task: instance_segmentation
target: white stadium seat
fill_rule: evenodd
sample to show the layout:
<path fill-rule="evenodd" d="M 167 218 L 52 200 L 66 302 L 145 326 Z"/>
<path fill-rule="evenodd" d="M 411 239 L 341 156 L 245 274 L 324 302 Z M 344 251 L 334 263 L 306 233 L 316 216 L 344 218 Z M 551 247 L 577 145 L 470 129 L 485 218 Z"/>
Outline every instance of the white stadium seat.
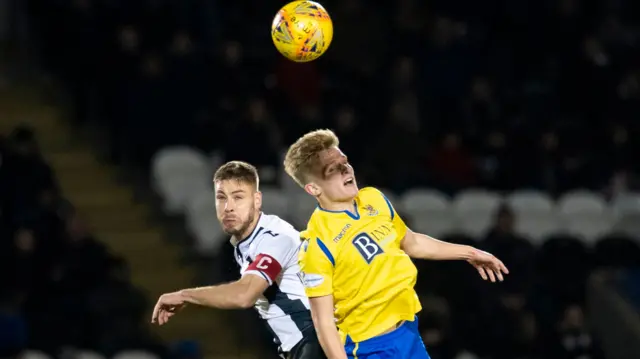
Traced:
<path fill-rule="evenodd" d="M 579 190 L 577 191 L 570 192 L 562 196 L 558 201 L 558 210 L 561 215 L 569 215 L 592 214 L 605 213 L 607 210 L 607 203 L 603 197 L 593 192 Z"/>
<path fill-rule="evenodd" d="M 598 238 L 610 232 L 614 226 L 614 221 L 613 214 L 603 197 L 598 194 L 588 191 L 578 190 L 566 194 L 559 199 L 558 204 L 558 209 L 562 226 L 565 231 L 580 238 L 586 242 L 591 243 Z"/>
<path fill-rule="evenodd" d="M 536 214 L 534 213 L 517 216 L 515 222 L 515 229 L 516 233 L 527 238 L 535 245 L 541 245 L 544 241 L 544 240 L 552 235 L 557 234 L 561 231 L 560 221 L 555 212 L 550 212 L 546 213 L 542 213 Z"/>
<path fill-rule="evenodd" d="M 382 188 L 384 189 L 378 189 L 387 199 L 392 205 L 396 211 L 403 211 L 404 209 L 401 202 L 394 192 L 390 190 L 386 189 Z"/>
<path fill-rule="evenodd" d="M 274 214 L 282 218 L 286 218 L 291 214 L 290 207 L 290 200 L 279 188 L 261 187 L 262 197 L 262 208 L 265 213 L 270 214 Z"/>
<path fill-rule="evenodd" d="M 502 203 L 502 199 L 500 195 L 484 190 L 468 190 L 462 192 L 455 197 L 452 203 L 457 226 L 461 233 L 475 237 L 479 237 L 485 234 L 490 228 L 496 213 Z"/>
<path fill-rule="evenodd" d="M 425 233 L 436 237 L 445 235 L 451 233 L 454 227 L 454 218 L 449 200 L 446 195 L 438 191 L 425 189 L 414 189 L 406 192 L 399 201 L 404 211 L 411 221 L 411 227 L 418 232 Z"/>
<path fill-rule="evenodd" d="M 35 350 L 26 350 L 19 355 L 19 359 L 52 359 L 49 355 L 43 352 Z"/>
<path fill-rule="evenodd" d="M 288 194 L 291 202 L 291 210 L 290 217 L 293 222 L 294 227 L 301 229 L 305 228 L 311 215 L 317 206 L 317 201 L 312 196 L 308 194 L 303 190 L 299 189 L 298 191 Z"/>
<path fill-rule="evenodd" d="M 113 359 L 160 359 L 158 356 L 152 353 L 144 351 L 138 350 L 131 350 L 129 351 L 125 351 L 118 353 L 114 356 L 113 355 Z"/>
<path fill-rule="evenodd" d="M 606 212 L 599 215 L 584 214 L 571 217 L 565 217 L 562 222 L 566 231 L 567 232 L 581 239 L 588 244 L 593 244 L 598 239 L 610 233 L 614 227 L 614 220 L 610 213 Z"/>
<path fill-rule="evenodd" d="M 622 218 L 628 215 L 640 215 L 640 193 L 634 192 L 632 193 L 627 193 L 619 195 L 612 201 L 612 209 L 617 218 Z"/>
<path fill-rule="evenodd" d="M 211 189 L 211 183 L 212 169 L 206 156 L 198 151 L 188 147 L 172 147 L 158 151 L 152 160 L 152 185 L 156 191 L 164 199 L 164 209 L 167 214 L 181 214 L 187 202 L 197 193 L 206 188 Z"/>
<path fill-rule="evenodd" d="M 555 212 L 555 205 L 551 197 L 548 195 L 538 191 L 524 190 L 522 191 L 516 191 L 506 197 L 505 202 L 511 210 L 513 210 L 516 215 L 537 214 Z"/>
<path fill-rule="evenodd" d="M 206 254 L 215 254 L 222 244 L 226 237 L 217 219 L 215 205 L 215 198 L 213 192 L 209 190 L 200 193 L 200 195 L 194 197 L 187 206 L 186 219 L 188 232 L 196 238 L 196 249 L 199 253 Z"/>
<path fill-rule="evenodd" d="M 72 359 L 106 359 L 104 356 L 98 353 L 92 351 L 78 350 L 80 351 L 75 351 L 72 356 Z"/>
<path fill-rule="evenodd" d="M 526 237 L 531 240 L 534 244 L 538 245 L 547 237 L 558 232 L 560 227 L 557 213 L 554 202 L 549 195 L 538 191 L 528 190 L 523 190 L 514 192 L 505 198 L 505 203 L 513 212 L 516 218 L 516 232 L 521 235 Z"/>

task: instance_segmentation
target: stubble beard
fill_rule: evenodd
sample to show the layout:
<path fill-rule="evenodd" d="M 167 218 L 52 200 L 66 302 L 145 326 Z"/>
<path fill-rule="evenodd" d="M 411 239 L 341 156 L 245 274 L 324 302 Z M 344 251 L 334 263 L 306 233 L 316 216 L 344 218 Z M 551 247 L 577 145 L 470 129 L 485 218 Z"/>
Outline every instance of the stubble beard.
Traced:
<path fill-rule="evenodd" d="M 229 228 L 227 231 L 225 228 L 225 233 L 234 237 L 239 241 L 243 240 L 245 236 L 250 235 L 247 232 L 250 226 L 251 226 L 255 219 L 256 214 L 255 207 L 252 207 L 246 221 L 243 222 L 239 227 L 235 228 Z"/>

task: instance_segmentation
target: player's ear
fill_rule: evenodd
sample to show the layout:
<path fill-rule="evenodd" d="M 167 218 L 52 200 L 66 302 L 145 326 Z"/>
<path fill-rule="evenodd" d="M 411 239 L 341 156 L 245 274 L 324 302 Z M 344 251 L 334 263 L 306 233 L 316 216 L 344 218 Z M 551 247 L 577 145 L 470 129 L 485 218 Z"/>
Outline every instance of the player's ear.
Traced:
<path fill-rule="evenodd" d="M 315 197 L 319 196 L 322 192 L 319 186 L 316 184 L 312 182 L 305 185 L 304 188 L 307 193 Z"/>
<path fill-rule="evenodd" d="M 256 191 L 254 194 L 254 208 L 260 209 L 261 211 L 262 205 L 262 194 L 260 191 Z"/>

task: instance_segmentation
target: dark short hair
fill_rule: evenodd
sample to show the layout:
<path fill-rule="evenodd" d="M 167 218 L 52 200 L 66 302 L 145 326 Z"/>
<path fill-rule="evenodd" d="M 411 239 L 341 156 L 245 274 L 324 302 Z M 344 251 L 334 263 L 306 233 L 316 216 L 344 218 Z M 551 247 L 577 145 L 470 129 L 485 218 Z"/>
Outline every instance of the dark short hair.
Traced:
<path fill-rule="evenodd" d="M 251 164 L 241 161 L 230 161 L 219 167 L 215 173 L 213 179 L 214 183 L 218 181 L 231 180 L 235 180 L 253 185 L 254 185 L 257 191 L 259 184 L 259 178 L 257 169 Z"/>

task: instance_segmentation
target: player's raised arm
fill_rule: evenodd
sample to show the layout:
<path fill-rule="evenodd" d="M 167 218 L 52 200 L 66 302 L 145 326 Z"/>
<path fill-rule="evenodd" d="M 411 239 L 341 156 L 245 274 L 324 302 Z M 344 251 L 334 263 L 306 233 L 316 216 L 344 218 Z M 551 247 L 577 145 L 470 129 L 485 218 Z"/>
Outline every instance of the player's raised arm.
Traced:
<path fill-rule="evenodd" d="M 497 280 L 501 281 L 505 280 L 503 274 L 509 274 L 508 270 L 504 264 L 497 258 L 489 253 L 477 249 L 471 246 L 455 244 L 438 240 L 427 235 L 411 231 L 397 213 L 389 200 L 382 194 L 389 208 L 389 214 L 398 235 L 402 238 L 401 245 L 402 250 L 408 255 L 413 258 L 419 259 L 440 260 L 465 260 L 475 267 L 484 280 L 490 279 L 493 283 Z"/>
<path fill-rule="evenodd" d="M 152 321 L 162 325 L 182 306 L 188 303 L 203 306 L 222 309 L 239 309 L 252 307 L 263 293 L 276 279 L 282 271 L 282 265 L 287 257 L 292 255 L 291 247 L 286 240 L 272 234 L 265 234 L 263 238 L 255 239 L 260 241 L 258 248 L 259 253 L 238 281 L 220 285 L 197 288 L 185 289 L 177 292 L 165 294 L 160 297 L 153 313 Z"/>
<path fill-rule="evenodd" d="M 508 274 L 509 272 L 505 265 L 497 258 L 489 253 L 477 249 L 471 246 L 455 244 L 438 240 L 427 235 L 407 230 L 404 238 L 401 243 L 401 247 L 410 257 L 435 260 L 465 260 L 475 267 L 484 280 L 490 279 L 493 283 L 497 280 L 501 281 L 505 280 L 503 274 Z"/>
<path fill-rule="evenodd" d="M 164 324 L 178 311 L 187 304 L 194 304 L 209 307 L 223 309 L 234 309 L 249 308 L 253 306 L 258 297 L 266 290 L 269 284 L 266 279 L 260 277 L 255 275 L 245 275 L 240 280 L 225 284 L 195 288 L 185 289 L 175 292 L 163 294 L 159 298 L 152 315 L 152 323 Z"/>

